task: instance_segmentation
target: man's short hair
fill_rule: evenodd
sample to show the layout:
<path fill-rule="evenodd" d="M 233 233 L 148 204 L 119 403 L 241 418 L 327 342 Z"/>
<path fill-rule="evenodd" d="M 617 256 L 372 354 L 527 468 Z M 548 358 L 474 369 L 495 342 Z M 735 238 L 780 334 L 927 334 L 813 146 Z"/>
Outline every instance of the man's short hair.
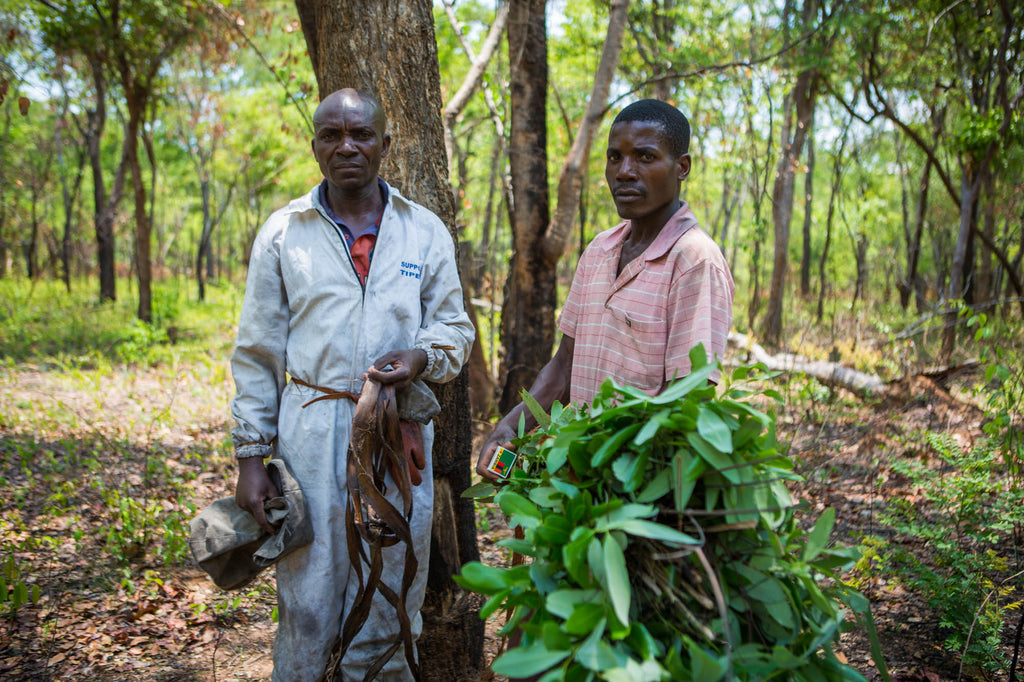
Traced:
<path fill-rule="evenodd" d="M 686 117 L 675 107 L 663 101 L 654 99 L 644 99 L 635 102 L 622 109 L 613 121 L 612 126 L 620 123 L 641 122 L 651 122 L 659 124 L 662 128 L 665 140 L 668 144 L 673 156 L 678 157 L 688 153 L 690 134 L 690 126 Z"/>

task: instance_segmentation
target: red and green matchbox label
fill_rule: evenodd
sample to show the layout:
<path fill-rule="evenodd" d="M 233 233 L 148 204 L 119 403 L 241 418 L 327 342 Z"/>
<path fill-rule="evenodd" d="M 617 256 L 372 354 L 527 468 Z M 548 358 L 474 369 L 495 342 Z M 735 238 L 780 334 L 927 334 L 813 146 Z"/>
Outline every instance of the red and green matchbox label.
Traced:
<path fill-rule="evenodd" d="M 499 446 L 496 450 L 488 467 L 488 470 L 496 474 L 502 478 L 507 478 L 515 462 L 517 457 L 516 453 Z"/>

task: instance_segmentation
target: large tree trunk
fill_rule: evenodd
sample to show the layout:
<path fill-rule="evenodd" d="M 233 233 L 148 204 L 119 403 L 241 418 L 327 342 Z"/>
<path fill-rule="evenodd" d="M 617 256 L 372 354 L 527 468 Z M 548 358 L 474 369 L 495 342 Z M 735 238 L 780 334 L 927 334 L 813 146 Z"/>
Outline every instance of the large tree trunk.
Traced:
<path fill-rule="evenodd" d="M 342 0 L 295 0 L 321 96 L 346 86 L 365 90 L 377 95 L 386 113 L 392 144 L 381 174 L 402 193 L 438 214 L 456 239 L 454 201 L 449 187 L 442 122 L 439 67 L 433 24 L 432 3 L 427 0 L 400 0 L 384 3 L 353 3 Z M 435 502 L 427 596 L 423 609 L 424 631 L 419 644 L 424 679 L 451 680 L 474 675 L 482 659 L 483 623 L 478 616 L 480 598 L 462 591 L 451 578 L 465 562 L 478 559 L 473 502 L 459 497 L 471 482 L 471 435 L 466 371 L 450 384 L 434 387 L 443 410 L 435 420 L 434 465 Z"/>
<path fill-rule="evenodd" d="M 502 375 L 505 381 L 498 409 L 504 414 L 518 402 L 521 390 L 529 387 L 539 371 L 550 358 L 554 341 L 554 316 L 556 304 L 556 261 L 551 261 L 544 247 L 544 238 L 549 222 L 546 122 L 546 97 L 548 81 L 545 0 L 511 0 L 507 32 L 510 58 L 510 168 L 514 199 L 510 212 L 513 238 L 513 254 L 510 264 L 502 316 L 502 338 L 505 350 Z"/>

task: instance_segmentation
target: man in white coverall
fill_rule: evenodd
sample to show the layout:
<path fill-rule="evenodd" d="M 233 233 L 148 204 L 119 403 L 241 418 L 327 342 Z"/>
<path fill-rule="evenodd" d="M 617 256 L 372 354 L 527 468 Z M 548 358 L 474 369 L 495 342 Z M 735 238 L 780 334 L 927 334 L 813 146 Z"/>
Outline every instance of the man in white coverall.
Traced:
<path fill-rule="evenodd" d="M 311 681 L 320 675 L 358 590 L 346 545 L 346 460 L 355 403 L 339 396 L 344 392 L 360 393 L 365 375 L 398 389 L 400 417 L 427 423 L 438 407 L 422 381 L 445 382 L 455 377 L 468 357 L 475 333 L 464 310 L 453 240 L 439 217 L 404 197 L 378 177 L 379 166 L 390 145 L 383 110 L 373 96 L 345 88 L 326 97 L 315 111 L 312 149 L 325 179 L 320 185 L 273 214 L 259 231 L 253 246 L 232 366 L 237 392 L 231 407 L 237 424 L 232 433 L 239 470 L 235 500 L 269 531 L 262 503 L 277 494 L 262 461 L 274 453 L 288 463 L 306 498 L 315 536 L 312 544 L 285 557 L 277 565 L 279 623 L 274 649 L 274 680 Z M 419 567 L 406 602 L 414 638 L 419 636 L 431 533 L 433 424 L 405 421 L 402 428 L 413 481 L 413 517 L 409 523 Z M 362 679 L 370 665 L 400 636 L 395 610 L 378 594 L 366 622 L 349 648 L 341 668 L 345 679 Z M 383 582 L 399 593 L 405 561 L 402 543 L 384 549 Z M 412 676 L 400 648 L 377 679 L 404 680 Z M 397 485 L 387 476 L 388 498 L 399 507 Z"/>

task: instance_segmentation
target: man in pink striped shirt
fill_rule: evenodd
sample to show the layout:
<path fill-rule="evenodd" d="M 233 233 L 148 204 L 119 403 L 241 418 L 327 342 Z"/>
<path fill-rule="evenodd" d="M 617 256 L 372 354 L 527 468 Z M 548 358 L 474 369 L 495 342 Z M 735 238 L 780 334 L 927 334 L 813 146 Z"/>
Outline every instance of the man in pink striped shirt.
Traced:
<path fill-rule="evenodd" d="M 598 235 L 582 255 L 558 325 L 564 335 L 554 356 L 539 373 L 529 393 L 546 409 L 555 401 L 589 403 L 606 378 L 656 394 L 671 381 L 690 373 L 689 351 L 700 343 L 713 361 L 723 357 L 731 321 L 734 284 L 724 256 L 712 239 L 701 229 L 686 202 L 680 200 L 680 185 L 690 172 L 689 124 L 682 112 L 665 102 L 650 99 L 637 101 L 621 111 L 610 128 L 605 176 L 622 223 Z M 477 472 L 491 481 L 498 477 L 486 469 L 498 444 L 508 448 L 524 412 L 529 427 L 534 420 L 521 403 L 499 422 L 485 444 L 477 464 Z"/>

